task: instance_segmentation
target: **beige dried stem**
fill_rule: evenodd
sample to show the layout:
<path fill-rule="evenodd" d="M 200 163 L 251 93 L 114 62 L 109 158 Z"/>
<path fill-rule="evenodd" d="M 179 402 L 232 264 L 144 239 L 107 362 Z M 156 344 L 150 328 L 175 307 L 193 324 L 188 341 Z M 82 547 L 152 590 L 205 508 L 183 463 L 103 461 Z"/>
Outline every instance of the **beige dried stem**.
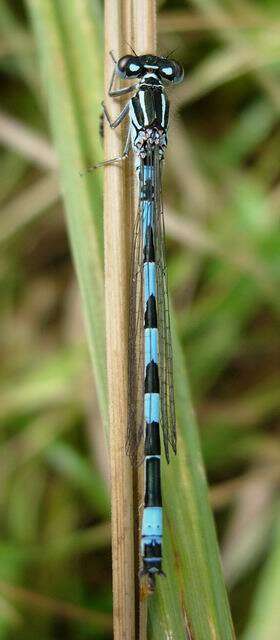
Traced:
<path fill-rule="evenodd" d="M 146 621 L 141 623 L 142 629 L 139 633 L 138 610 L 137 566 L 134 556 L 133 508 L 137 512 L 137 501 L 133 500 L 132 472 L 129 459 L 124 455 L 127 419 L 127 330 L 129 243 L 130 229 L 133 218 L 135 197 L 132 191 L 132 168 L 130 162 L 122 162 L 105 167 L 104 192 L 105 273 L 106 333 L 109 401 L 111 473 L 113 585 L 114 615 L 114 640 L 132 640 L 140 634 L 143 639 L 146 634 Z M 105 4 L 105 93 L 108 88 L 112 72 L 112 61 L 109 53 L 111 49 L 117 57 L 127 52 L 129 42 L 138 52 L 153 51 L 155 47 L 155 2 L 147 0 L 140 3 L 135 0 L 108 0 Z M 115 130 L 105 127 L 105 158 L 112 158 L 121 154 L 124 147 L 125 125 Z M 123 100 L 110 100 L 109 108 L 112 119 L 116 118 L 120 111 Z"/>

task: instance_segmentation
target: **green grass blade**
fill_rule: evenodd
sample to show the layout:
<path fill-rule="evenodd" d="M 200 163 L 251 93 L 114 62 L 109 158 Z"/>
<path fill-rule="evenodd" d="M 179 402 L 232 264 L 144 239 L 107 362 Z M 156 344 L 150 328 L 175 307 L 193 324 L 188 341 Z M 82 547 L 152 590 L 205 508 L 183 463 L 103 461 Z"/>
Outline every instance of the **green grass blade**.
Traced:
<path fill-rule="evenodd" d="M 280 590 L 280 519 L 278 515 L 278 521 L 275 528 L 274 544 L 271 554 L 266 563 L 261 576 L 253 603 L 252 607 L 251 614 L 247 628 L 242 636 L 242 640 L 275 640 L 279 639 L 280 627 L 279 600 Z"/>
<path fill-rule="evenodd" d="M 163 490 L 166 509 L 166 525 L 169 535 L 169 540 L 164 548 L 165 564 L 167 576 L 167 583 L 158 581 L 158 591 L 151 605 L 151 638 L 166 637 L 186 638 L 201 640 L 216 638 L 223 640 L 234 638 L 234 633 L 221 568 L 214 524 L 208 501 L 208 493 L 195 420 L 190 398 L 186 373 L 181 349 L 175 337 L 174 344 L 175 380 L 177 393 L 176 400 L 176 410 L 179 429 L 178 453 L 169 466 L 165 465 L 163 473 Z"/>
<path fill-rule="evenodd" d="M 100 28 L 89 11 L 89 4 L 75 1 L 70 3 L 32 0 L 27 2 L 30 11 L 37 42 L 42 71 L 46 87 L 53 137 L 58 157 L 61 183 L 64 198 L 66 217 L 73 256 L 83 302 L 86 327 L 103 420 L 106 422 L 106 377 L 104 364 L 105 352 L 102 252 L 101 205 L 101 175 L 97 173 L 82 179 L 78 173 L 101 154 L 98 132 L 98 118 L 92 117 L 93 112 L 98 114 L 101 94 L 101 77 L 97 75 L 93 61 L 100 61 L 100 44 L 97 33 Z M 73 24 L 78 39 L 73 43 Z M 74 21 L 70 29 L 69 16 L 70 12 Z"/>

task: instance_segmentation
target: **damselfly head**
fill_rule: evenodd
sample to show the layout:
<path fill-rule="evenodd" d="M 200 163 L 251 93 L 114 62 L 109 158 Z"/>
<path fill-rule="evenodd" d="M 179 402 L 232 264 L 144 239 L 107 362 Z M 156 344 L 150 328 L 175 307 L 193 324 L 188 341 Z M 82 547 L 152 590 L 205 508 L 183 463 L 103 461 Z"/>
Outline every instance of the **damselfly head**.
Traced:
<path fill-rule="evenodd" d="M 155 74 L 161 82 L 176 84 L 182 81 L 184 76 L 184 71 L 182 65 L 174 60 L 163 57 L 161 57 L 148 54 L 147 55 L 137 56 L 126 55 L 119 59 L 117 66 L 117 73 L 122 79 L 133 78 L 142 78 L 150 73 Z"/>

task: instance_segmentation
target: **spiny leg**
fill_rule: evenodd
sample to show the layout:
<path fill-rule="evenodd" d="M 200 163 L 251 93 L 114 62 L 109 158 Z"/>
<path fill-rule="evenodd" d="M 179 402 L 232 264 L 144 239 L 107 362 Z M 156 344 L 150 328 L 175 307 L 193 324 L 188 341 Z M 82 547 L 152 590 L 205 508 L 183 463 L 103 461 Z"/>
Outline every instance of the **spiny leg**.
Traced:
<path fill-rule="evenodd" d="M 112 164 L 123 160 L 128 157 L 131 142 L 130 137 L 130 129 L 128 133 L 123 153 L 119 156 L 100 162 L 90 167 L 85 171 L 79 173 L 82 178 L 86 173 L 89 173 L 100 167 Z M 111 120 L 110 115 L 103 101 L 102 104 L 103 112 L 108 122 L 111 129 L 117 128 L 128 114 L 129 110 L 129 103 L 128 101 L 114 122 Z M 128 87 L 123 90 L 117 90 L 116 89 L 117 93 L 110 91 L 113 84 L 116 73 L 116 67 L 114 69 L 109 89 L 109 95 L 123 95 L 123 94 L 133 90 L 135 86 Z M 116 65 L 116 61 L 112 51 L 110 51 L 110 55 Z"/>
<path fill-rule="evenodd" d="M 130 131 L 129 129 L 124 149 L 122 155 L 103 161 L 92 166 L 82 172 L 80 172 L 80 176 L 82 177 L 86 174 L 94 171 L 94 170 L 107 165 L 114 164 L 114 163 L 122 161 L 127 158 L 129 153 L 131 141 L 130 136 Z"/>
<path fill-rule="evenodd" d="M 137 85 L 137 83 L 134 84 L 128 87 L 124 87 L 119 89 L 113 89 L 113 85 L 117 74 L 116 69 L 117 62 L 112 51 L 110 51 L 110 54 L 112 59 L 114 63 L 114 67 L 109 87 L 108 91 L 108 95 L 111 97 L 120 97 L 131 92 L 136 89 Z"/>
<path fill-rule="evenodd" d="M 115 121 L 112 121 L 110 117 L 109 113 L 103 100 L 102 105 L 104 113 L 104 114 L 110 126 L 110 128 L 117 128 L 127 115 L 129 111 L 129 102 L 126 103 L 126 104 Z"/>

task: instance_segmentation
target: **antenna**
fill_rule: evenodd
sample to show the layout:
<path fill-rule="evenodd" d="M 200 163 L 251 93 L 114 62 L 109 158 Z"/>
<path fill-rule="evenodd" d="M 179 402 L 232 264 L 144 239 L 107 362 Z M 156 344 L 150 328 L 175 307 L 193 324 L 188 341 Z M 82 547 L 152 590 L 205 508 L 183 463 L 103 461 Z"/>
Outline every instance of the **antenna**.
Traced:
<path fill-rule="evenodd" d="M 138 56 L 138 55 L 134 49 L 133 48 L 131 44 L 126 41 L 125 42 L 137 58 Z"/>

